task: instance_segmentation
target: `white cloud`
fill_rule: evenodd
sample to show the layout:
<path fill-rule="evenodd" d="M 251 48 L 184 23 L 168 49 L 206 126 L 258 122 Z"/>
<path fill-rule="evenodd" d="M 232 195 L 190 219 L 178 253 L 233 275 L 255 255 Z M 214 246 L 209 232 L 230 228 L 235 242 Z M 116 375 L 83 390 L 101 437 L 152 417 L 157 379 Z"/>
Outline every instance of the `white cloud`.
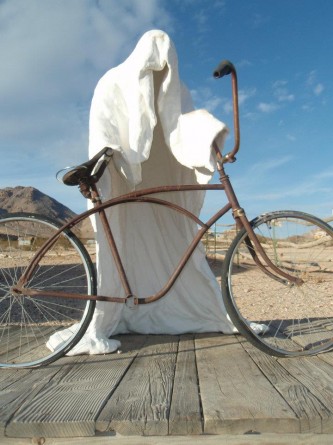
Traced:
<path fill-rule="evenodd" d="M 288 82 L 289 81 L 283 80 L 278 80 L 273 83 L 273 93 L 279 102 L 290 102 L 294 101 L 295 97 L 294 94 L 290 93 L 287 86 Z"/>
<path fill-rule="evenodd" d="M 327 169 L 329 170 L 324 170 L 320 172 L 315 174 L 314 177 L 315 179 L 320 181 L 321 180 L 329 179 L 333 178 L 333 172 L 331 168 Z"/>
<path fill-rule="evenodd" d="M 280 87 L 285 87 L 288 83 L 288 81 L 286 80 L 278 80 L 274 82 L 273 83 L 273 89 L 282 88 Z"/>
<path fill-rule="evenodd" d="M 222 101 L 222 99 L 220 96 L 216 96 L 209 87 L 203 87 L 198 89 L 192 90 L 190 92 L 196 108 L 203 108 L 213 113 L 220 105 Z"/>
<path fill-rule="evenodd" d="M 308 75 L 306 80 L 306 84 L 309 85 L 313 85 L 313 84 L 315 81 L 317 74 L 316 70 L 312 70 Z"/>
<path fill-rule="evenodd" d="M 89 107 L 94 88 L 98 80 L 106 71 L 126 58 L 139 38 L 146 30 L 154 28 L 163 28 L 169 24 L 169 17 L 158 0 L 121 0 L 85 0 L 56 0 L 7 0 L 0 2 L 0 26 L 1 30 L 0 49 L 1 64 L 0 77 L 0 138 L 1 144 L 21 146 L 27 150 L 32 145 L 40 151 L 45 145 L 64 146 L 86 139 Z"/>
<path fill-rule="evenodd" d="M 226 4 L 226 1 L 224 0 L 215 0 L 212 5 L 213 7 L 217 9 L 224 8 L 225 8 Z"/>
<path fill-rule="evenodd" d="M 333 189 L 331 183 L 327 184 L 315 180 L 315 177 L 309 177 L 306 181 L 293 185 L 292 187 L 289 185 L 281 189 L 271 192 L 260 194 L 255 195 L 254 199 L 263 200 L 280 200 L 282 196 L 285 200 L 288 197 L 302 198 L 305 196 L 309 196 L 319 194 L 331 194 Z"/>
<path fill-rule="evenodd" d="M 258 105 L 258 110 L 264 113 L 270 113 L 275 111 L 279 108 L 277 104 L 273 103 L 260 102 Z"/>
<path fill-rule="evenodd" d="M 241 105 L 245 103 L 248 99 L 256 95 L 256 88 L 250 88 L 246 89 L 243 89 L 239 90 L 238 96 L 239 104 Z"/>
<path fill-rule="evenodd" d="M 251 98 L 256 95 L 256 88 L 249 88 L 247 89 L 242 89 L 238 91 L 238 102 L 240 107 L 245 104 L 245 102 L 249 100 Z M 225 113 L 228 114 L 232 113 L 233 109 L 233 104 L 231 99 L 230 99 L 225 102 L 225 103 L 223 108 Z"/>
<path fill-rule="evenodd" d="M 317 81 L 317 72 L 318 71 L 314 70 L 310 72 L 306 80 L 306 85 L 312 89 L 313 93 L 317 96 L 319 96 L 324 90 L 324 85 L 321 83 Z"/>
<path fill-rule="evenodd" d="M 123 61 L 131 52 L 140 36 L 147 30 L 157 28 L 172 31 L 172 23 L 160 0 L 69 0 L 1 0 L 0 5 L 0 27 L 1 31 L 0 48 L 1 67 L 0 72 L 0 153 L 3 169 L 11 172 L 11 176 L 1 178 L 0 187 L 24 183 L 34 176 L 23 170 L 29 161 L 29 170 L 37 169 L 50 178 L 58 167 L 84 161 L 87 155 L 88 137 L 88 118 L 91 98 L 97 81 L 107 70 Z M 52 196 L 52 191 L 43 189 Z"/>
<path fill-rule="evenodd" d="M 290 163 L 293 158 L 292 156 L 288 155 L 277 158 L 265 159 L 252 165 L 251 168 L 251 172 L 254 172 L 262 174 L 261 175 L 271 171 L 280 167 L 283 165 Z"/>
<path fill-rule="evenodd" d="M 294 101 L 295 97 L 294 94 L 288 94 L 288 92 L 287 91 L 283 92 L 281 91 L 277 96 L 278 101 L 281 102 L 290 102 Z"/>
<path fill-rule="evenodd" d="M 254 65 L 249 60 L 245 59 L 244 59 L 240 61 L 235 65 L 237 65 L 237 69 L 238 68 L 248 67 Z"/>
<path fill-rule="evenodd" d="M 324 91 L 324 87 L 323 84 L 319 83 L 315 86 L 314 90 L 314 94 L 318 96 L 319 95 Z"/>
<path fill-rule="evenodd" d="M 306 104 L 302 105 L 302 110 L 308 112 L 308 111 L 312 111 L 313 107 L 309 104 Z"/>
<path fill-rule="evenodd" d="M 199 31 L 199 32 L 203 32 L 206 30 L 208 19 L 208 17 L 205 11 L 206 10 L 201 9 L 201 10 L 197 12 L 194 16 L 194 18 L 197 24 Z"/>
<path fill-rule="evenodd" d="M 256 161 L 246 168 L 246 174 L 242 174 L 234 177 L 233 181 L 235 189 L 240 191 L 240 197 L 244 206 L 245 204 L 243 200 L 248 201 L 246 205 L 248 209 L 253 208 L 258 200 L 269 194 L 270 196 L 275 195 L 274 184 L 276 187 L 276 178 L 286 170 L 294 163 L 294 155 L 284 155 L 272 157 L 272 153 L 268 152 L 267 157 L 262 158 L 258 161 Z M 279 181 L 279 185 L 281 188 L 281 181 Z M 283 196 L 281 192 L 280 198 Z"/>
<path fill-rule="evenodd" d="M 262 14 L 260 13 L 254 13 L 252 17 L 252 26 L 255 28 L 261 27 L 261 26 L 266 24 L 270 21 L 270 17 Z"/>
<path fill-rule="evenodd" d="M 280 201 L 282 197 L 284 202 L 290 197 L 302 199 L 302 200 L 306 197 L 320 195 L 331 196 L 333 191 L 332 182 L 333 173 L 330 169 L 326 169 L 313 175 L 308 175 L 302 181 L 296 174 L 294 183 L 287 182 L 283 184 L 279 181 L 278 186 L 272 187 L 268 190 L 264 189 L 256 192 L 251 198 L 252 201 L 268 200 L 271 201 Z M 284 170 L 279 167 L 293 163 L 294 157 L 286 155 L 280 158 L 264 160 L 253 165 L 251 168 L 252 175 L 250 177 L 257 182 L 261 180 L 263 182 L 268 183 L 273 170 L 280 171 L 282 175 Z M 247 188 L 251 189 L 251 184 L 249 183 Z M 315 202 L 315 206 L 318 206 L 318 202 Z M 302 210 L 307 211 L 305 207 Z"/>

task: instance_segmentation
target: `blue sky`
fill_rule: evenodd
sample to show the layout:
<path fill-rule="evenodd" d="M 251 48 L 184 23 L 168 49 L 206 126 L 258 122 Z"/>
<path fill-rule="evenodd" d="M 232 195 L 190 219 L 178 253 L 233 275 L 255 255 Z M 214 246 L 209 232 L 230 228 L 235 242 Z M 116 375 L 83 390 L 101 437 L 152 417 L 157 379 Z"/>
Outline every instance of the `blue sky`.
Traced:
<path fill-rule="evenodd" d="M 333 15 L 333 2 L 328 0 L 58 0 L 0 0 L 0 55 L 1 59 L 0 82 L 0 124 L 1 188 L 18 185 L 33 186 L 55 198 L 77 212 L 85 209 L 86 203 L 77 190 L 60 184 L 55 180 L 55 172 L 63 167 L 85 161 L 87 156 L 88 120 L 91 99 L 96 82 L 107 70 L 123 61 L 129 54 L 142 34 L 149 29 L 162 29 L 170 35 L 178 51 L 180 76 L 191 91 L 197 108 L 206 108 L 232 128 L 229 79 L 214 80 L 211 75 L 218 62 L 226 57 L 234 63 L 238 71 L 241 123 L 241 147 L 237 161 L 227 169 L 243 206 L 251 218 L 264 211 L 286 208 L 303 210 L 323 217 L 332 215 L 333 203 L 333 57 L 333 34 L 331 26 Z M 213 209 L 213 197 L 209 194 L 204 214 Z M 231 137 L 227 143 L 226 150 L 233 145 Z"/>

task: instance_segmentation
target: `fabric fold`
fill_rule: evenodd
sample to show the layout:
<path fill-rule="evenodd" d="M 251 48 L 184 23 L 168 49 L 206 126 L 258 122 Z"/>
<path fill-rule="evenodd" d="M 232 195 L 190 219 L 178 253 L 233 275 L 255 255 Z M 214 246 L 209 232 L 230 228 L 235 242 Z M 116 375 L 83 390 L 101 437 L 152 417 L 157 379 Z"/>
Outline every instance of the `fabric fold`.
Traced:
<path fill-rule="evenodd" d="M 116 150 L 113 159 L 97 185 L 104 200 L 135 190 L 156 186 L 186 184 L 205 184 L 211 179 L 215 168 L 215 161 L 211 145 L 215 139 L 222 149 L 228 130 L 225 125 L 205 110 L 195 110 L 189 92 L 179 79 L 177 55 L 173 43 L 164 31 L 152 30 L 143 35 L 133 52 L 123 63 L 107 72 L 97 84 L 91 104 L 89 131 L 89 154 L 90 158 L 106 145 Z M 118 333 L 178 334 L 192 332 L 216 332 L 231 333 L 236 331 L 227 314 L 222 300 L 220 288 L 206 260 L 203 246 L 199 246 L 170 291 L 162 299 L 148 305 L 141 305 L 132 310 L 121 304 L 97 302 L 97 307 L 92 321 L 82 341 L 86 346 L 94 338 L 94 344 L 89 351 L 98 351 L 98 338 L 101 344 L 100 351 L 105 351 L 105 339 Z M 108 220 L 111 226 L 133 294 L 140 298 L 153 295 L 165 285 L 198 230 L 194 220 L 166 207 L 149 203 L 127 203 L 106 210 Z M 98 290 L 102 295 L 125 296 L 114 262 L 98 219 L 92 218 L 97 240 L 97 268 Z M 199 216 L 205 192 L 167 193 L 158 196 L 184 207 L 195 215 Z"/>

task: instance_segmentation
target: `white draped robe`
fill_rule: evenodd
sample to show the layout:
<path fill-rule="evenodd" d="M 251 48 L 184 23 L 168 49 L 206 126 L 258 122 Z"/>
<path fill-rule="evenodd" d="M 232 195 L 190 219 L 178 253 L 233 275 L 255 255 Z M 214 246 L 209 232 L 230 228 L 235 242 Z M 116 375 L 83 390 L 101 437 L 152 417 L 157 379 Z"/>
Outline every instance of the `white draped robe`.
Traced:
<path fill-rule="evenodd" d="M 226 126 L 205 110 L 194 110 L 189 92 L 179 80 L 177 56 L 172 42 L 164 32 L 155 30 L 143 35 L 131 55 L 120 65 L 107 72 L 97 84 L 91 104 L 89 136 L 89 156 L 91 157 L 104 147 L 112 147 L 115 153 L 98 185 L 103 200 L 136 190 L 157 186 L 181 184 L 205 184 L 211 179 L 216 165 L 212 149 L 214 139 L 222 149 L 227 130 Z M 162 299 L 147 305 L 140 305 L 132 309 L 123 304 L 98 302 L 96 310 L 86 334 L 70 354 L 87 353 L 93 354 L 111 352 L 119 348 L 119 342 L 109 337 L 119 333 L 176 334 L 194 332 L 213 332 L 232 333 L 236 331 L 227 314 L 222 299 L 220 287 L 206 261 L 204 249 L 199 246 L 170 291 Z M 133 294 L 139 298 L 150 296 L 159 291 L 166 283 L 198 229 L 195 223 L 182 215 L 163 206 L 146 203 L 128 203 L 107 209 L 107 213 Z M 99 222 L 94 219 L 97 243 L 97 257 L 98 291 L 101 295 L 125 296 L 111 253 Z M 168 193 L 157 196 L 183 206 L 198 216 L 204 200 L 204 192 L 194 192 Z"/>

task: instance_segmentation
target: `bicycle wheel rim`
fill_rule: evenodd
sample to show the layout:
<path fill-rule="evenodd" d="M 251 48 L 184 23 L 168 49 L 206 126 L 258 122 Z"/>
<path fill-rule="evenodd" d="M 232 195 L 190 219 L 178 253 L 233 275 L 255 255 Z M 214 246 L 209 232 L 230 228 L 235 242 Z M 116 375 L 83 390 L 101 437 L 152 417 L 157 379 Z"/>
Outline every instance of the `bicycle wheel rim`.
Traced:
<path fill-rule="evenodd" d="M 34 367 L 50 363 L 67 353 L 80 339 L 88 326 L 95 308 L 95 302 L 90 300 L 86 301 L 54 297 L 31 297 L 15 294 L 12 289 L 41 245 L 59 229 L 59 224 L 46 218 L 28 214 L 17 214 L 0 220 L 0 367 L 15 368 Z M 95 276 L 93 266 L 89 256 L 79 239 L 70 231 L 66 230 L 59 237 L 52 247 L 45 252 L 33 273 L 28 284 L 29 288 L 83 293 L 89 295 L 95 292 Z"/>
<path fill-rule="evenodd" d="M 333 277 L 333 229 L 322 221 L 310 215 L 292 211 L 282 211 L 263 215 L 252 222 L 253 228 L 272 262 L 286 272 L 303 280 L 303 284 L 299 286 L 288 282 L 284 279 L 279 281 L 267 275 L 256 265 L 246 243 L 247 235 L 245 229 L 240 232 L 230 247 L 225 259 L 223 275 L 223 295 L 227 311 L 238 330 L 255 346 L 269 354 L 281 357 L 311 355 L 330 349 L 333 345 L 333 309 L 332 305 Z"/>

